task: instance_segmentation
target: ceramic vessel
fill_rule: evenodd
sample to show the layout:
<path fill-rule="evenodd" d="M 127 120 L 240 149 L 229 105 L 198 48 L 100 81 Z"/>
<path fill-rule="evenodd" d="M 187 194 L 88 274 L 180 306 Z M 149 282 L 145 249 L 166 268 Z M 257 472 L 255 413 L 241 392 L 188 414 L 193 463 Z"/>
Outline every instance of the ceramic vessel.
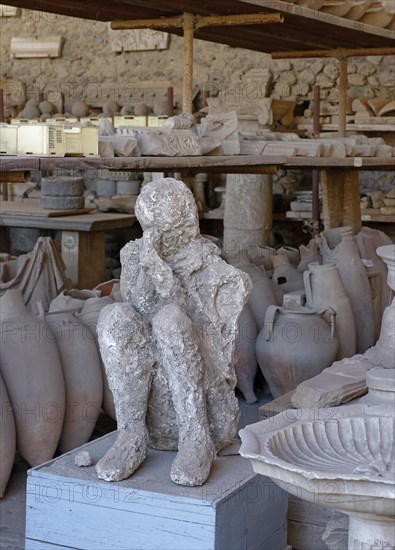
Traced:
<path fill-rule="evenodd" d="M 21 292 L 16 289 L 9 289 L 0 299 L 0 310 L 2 345 L 0 349 L 0 358 L 1 370 L 13 409 L 16 426 L 17 440 L 17 448 L 21 455 L 31 466 L 35 466 L 52 458 L 56 450 L 63 426 L 65 403 L 65 387 L 61 363 L 57 347 L 47 324 L 31 314 L 25 306 Z"/>
<path fill-rule="evenodd" d="M 11 405 L 5 385 L 0 374 L 0 417 L 1 421 L 0 430 L 0 499 L 4 496 L 5 491 L 11 472 L 14 461 L 16 446 L 16 434 L 14 417 Z"/>
<path fill-rule="evenodd" d="M 73 289 L 63 291 L 55 298 L 51 301 L 49 309 L 50 313 L 57 311 L 65 312 L 66 311 L 80 311 L 83 307 L 86 300 L 93 298 L 97 298 L 101 295 L 99 291 L 84 289 L 85 290 Z"/>
<path fill-rule="evenodd" d="M 269 246 L 252 246 L 246 248 L 245 251 L 247 257 L 250 262 L 258 266 L 263 265 L 265 270 L 269 270 L 273 269 L 273 258 L 276 254 L 276 250 Z"/>
<path fill-rule="evenodd" d="M 338 360 L 355 355 L 356 351 L 356 339 L 355 322 L 350 300 L 347 295 L 345 290 L 338 270 L 335 264 L 320 265 L 314 262 L 309 265 L 309 269 L 303 273 L 306 295 L 306 306 L 318 309 L 332 307 L 336 313 L 336 334 L 339 344 L 339 348 L 337 356 Z"/>
<path fill-rule="evenodd" d="M 269 305 L 273 305 L 277 303 L 275 295 L 273 291 L 273 287 L 269 278 L 263 269 L 247 262 L 236 264 L 236 266 L 249 275 L 253 286 L 247 303 L 251 313 L 259 331 L 263 327 L 266 311 Z"/>
<path fill-rule="evenodd" d="M 273 266 L 274 268 L 272 278 L 273 282 L 282 287 L 285 292 L 290 292 L 303 289 L 303 274 L 299 272 L 296 268 L 292 266 L 287 256 L 283 255 L 277 255 L 273 257 Z"/>
<path fill-rule="evenodd" d="M 287 256 L 288 259 L 293 267 L 297 267 L 300 262 L 301 258 L 300 253 L 298 249 L 290 246 L 283 245 L 283 246 L 276 250 L 276 254 L 279 255 L 283 255 Z"/>
<path fill-rule="evenodd" d="M 248 304 L 246 304 L 241 313 L 238 321 L 239 333 L 236 341 L 235 354 L 235 367 L 237 382 L 237 387 L 242 393 L 248 405 L 257 401 L 254 389 L 254 382 L 258 367 L 255 348 L 258 331 L 257 326 Z"/>
<path fill-rule="evenodd" d="M 86 443 L 91 436 L 99 414 L 103 398 L 103 382 L 99 355 L 95 339 L 87 327 L 77 320 L 71 312 L 56 312 L 45 315 L 45 320 L 50 329 L 59 351 L 62 364 L 66 391 L 66 409 L 63 427 L 58 447 L 61 453 L 65 453 Z"/>
<path fill-rule="evenodd" d="M 300 257 L 300 261 L 297 267 L 298 272 L 303 272 L 308 269 L 308 265 L 313 262 L 321 263 L 321 259 L 320 255 L 317 241 L 315 239 L 311 239 L 307 246 L 305 245 L 300 245 L 299 248 Z"/>
<path fill-rule="evenodd" d="M 388 271 L 387 278 L 387 282 L 389 287 L 393 290 L 395 290 L 395 244 L 390 245 L 382 246 L 376 249 L 376 251 L 379 257 L 383 259 L 387 266 Z"/>
<path fill-rule="evenodd" d="M 391 238 L 381 231 L 367 227 L 362 227 L 361 231 L 356 235 L 355 239 L 362 259 L 372 264 L 367 268 L 368 274 L 375 272 L 379 274 L 381 283 L 380 288 L 380 296 L 378 297 L 380 306 L 380 320 L 385 308 L 389 305 L 391 297 L 391 290 L 387 283 L 387 275 L 388 271 L 385 263 L 382 258 L 378 255 L 376 249 L 381 246 L 392 244 Z"/>
<path fill-rule="evenodd" d="M 96 342 L 98 348 L 97 334 L 96 329 L 99 316 L 102 309 L 107 305 L 114 303 L 114 300 L 109 296 L 102 297 L 90 298 L 85 301 L 81 311 L 75 313 L 76 318 L 84 324 L 90 331 Z M 102 373 L 103 387 L 103 401 L 102 406 L 104 411 L 112 418 L 116 421 L 116 416 L 113 395 L 109 386 L 105 368 L 101 359 L 100 360 Z"/>
<path fill-rule="evenodd" d="M 350 232 L 344 232 L 341 236 L 341 241 L 333 248 L 329 246 L 324 234 L 321 235 L 319 244 L 324 264 L 331 263 L 335 264 L 339 272 L 343 285 L 350 300 L 354 316 L 356 333 L 356 353 L 363 353 L 375 343 L 375 321 L 373 303 L 373 298 L 368 276 L 366 269 L 362 262 L 359 251 L 353 236 Z"/>
<path fill-rule="evenodd" d="M 335 312 L 329 308 L 318 311 L 310 308 L 301 307 L 295 310 L 291 310 L 271 305 L 267 310 L 264 327 L 258 337 L 256 345 L 256 352 L 259 365 L 272 393 L 275 398 L 296 388 L 298 384 L 318 374 L 333 363 L 338 353 L 338 342 L 335 336 Z M 328 324 L 323 318 L 324 314 L 328 315 L 330 320 Z"/>

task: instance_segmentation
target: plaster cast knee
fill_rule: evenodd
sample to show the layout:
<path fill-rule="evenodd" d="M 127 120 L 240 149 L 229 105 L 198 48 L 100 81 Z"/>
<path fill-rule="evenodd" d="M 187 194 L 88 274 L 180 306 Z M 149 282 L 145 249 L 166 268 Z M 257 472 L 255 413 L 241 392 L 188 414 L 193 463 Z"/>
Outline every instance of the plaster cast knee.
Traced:
<path fill-rule="evenodd" d="M 174 334 L 178 334 L 193 335 L 193 324 L 185 312 L 178 306 L 174 304 L 170 304 L 163 307 L 154 317 L 152 322 L 152 326 L 156 339 L 164 340 L 164 343 L 172 341 L 167 338 L 167 335 Z"/>

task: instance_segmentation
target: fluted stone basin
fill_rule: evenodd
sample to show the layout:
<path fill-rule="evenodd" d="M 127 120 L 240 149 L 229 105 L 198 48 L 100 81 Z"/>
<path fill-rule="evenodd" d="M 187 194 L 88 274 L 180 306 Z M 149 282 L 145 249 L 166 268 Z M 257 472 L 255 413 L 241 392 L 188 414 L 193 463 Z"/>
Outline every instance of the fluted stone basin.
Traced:
<path fill-rule="evenodd" d="M 272 418 L 246 427 L 240 433 L 242 441 L 240 454 L 251 460 L 254 471 L 270 477 L 287 492 L 311 502 L 323 504 L 350 515 L 349 549 L 391 548 L 395 546 L 395 481 L 394 448 L 394 405 L 371 406 L 364 404 L 325 409 L 287 410 Z"/>

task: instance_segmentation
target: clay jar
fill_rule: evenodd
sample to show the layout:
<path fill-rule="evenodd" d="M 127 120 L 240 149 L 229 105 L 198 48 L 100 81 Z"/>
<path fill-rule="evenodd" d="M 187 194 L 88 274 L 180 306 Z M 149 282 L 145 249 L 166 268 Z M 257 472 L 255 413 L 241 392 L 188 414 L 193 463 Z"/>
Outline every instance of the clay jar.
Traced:
<path fill-rule="evenodd" d="M 260 268 L 248 262 L 236 264 L 237 268 L 249 275 L 252 283 L 252 290 L 247 302 L 259 331 L 260 331 L 263 326 L 266 312 L 268 305 L 275 305 L 277 302 L 274 294 L 272 285 L 270 280 L 266 273 Z"/>
<path fill-rule="evenodd" d="M 235 369 L 237 381 L 237 387 L 242 393 L 247 403 L 251 404 L 257 401 L 254 389 L 254 381 L 258 367 L 255 348 L 258 334 L 257 326 L 248 304 L 246 304 L 241 313 L 238 322 L 238 336 L 236 340 L 235 351 Z"/>
<path fill-rule="evenodd" d="M 309 265 L 309 269 L 303 273 L 306 296 L 306 306 L 317 309 L 332 307 L 336 313 L 336 334 L 339 344 L 338 353 L 336 359 L 338 360 L 355 355 L 356 351 L 356 334 L 354 318 L 350 300 L 345 290 L 338 270 L 335 264 L 320 265 L 314 262 Z"/>
<path fill-rule="evenodd" d="M 303 289 L 303 275 L 292 266 L 287 256 L 282 254 L 280 254 L 273 257 L 273 264 L 274 268 L 272 278 L 273 282 L 279 285 L 283 288 L 285 292 L 290 292 Z"/>
<path fill-rule="evenodd" d="M 370 260 L 373 264 L 369 271 L 375 271 L 380 274 L 381 284 L 381 301 L 380 305 L 381 315 L 383 314 L 385 307 L 389 306 L 391 295 L 391 290 L 387 283 L 387 268 L 384 261 L 382 259 L 377 253 L 377 248 L 384 245 L 391 245 L 392 243 L 391 238 L 381 231 L 366 227 L 362 227 L 361 231 L 355 237 L 360 253 L 362 259 Z"/>
<path fill-rule="evenodd" d="M 293 310 L 282 308 L 278 306 L 270 306 L 267 310 L 264 327 L 257 338 L 256 349 L 258 363 L 267 382 L 274 399 L 294 389 L 303 381 L 315 376 L 332 364 L 338 354 L 338 342 L 335 336 L 335 312 L 330 308 L 318 310 L 303 307 Z M 323 319 L 324 314 L 328 315 L 330 319 L 329 324 Z"/>
<path fill-rule="evenodd" d="M 0 417 L 1 421 L 0 430 L 0 498 L 3 497 L 10 474 L 13 466 L 16 448 L 16 434 L 14 418 L 12 408 L 4 382 L 0 374 Z"/>
<path fill-rule="evenodd" d="M 266 311 L 269 305 L 277 304 L 276 299 L 272 289 L 272 283 L 264 271 L 260 268 L 248 262 L 236 264 L 238 268 L 249 275 L 252 283 L 252 289 L 247 303 L 244 307 L 238 322 L 239 332 L 236 344 L 235 358 L 236 357 L 235 367 L 237 379 L 237 386 L 242 393 L 248 403 L 253 403 L 257 400 L 254 391 L 254 381 L 258 366 L 256 358 L 255 347 L 256 338 L 264 323 Z"/>
<path fill-rule="evenodd" d="M 362 354 L 375 343 L 375 323 L 372 290 L 370 286 L 367 272 L 362 262 L 358 248 L 354 240 L 351 230 L 341 232 L 341 241 L 333 248 L 328 245 L 325 237 L 325 233 L 321 235 L 319 244 L 324 264 L 329 263 L 335 263 L 340 275 L 343 285 L 350 300 L 354 316 L 356 332 L 356 352 Z"/>
<path fill-rule="evenodd" d="M 84 289 L 84 290 L 75 289 L 71 289 L 62 292 L 55 298 L 51 301 L 49 309 L 50 313 L 58 311 L 64 312 L 69 311 L 80 311 L 83 307 L 86 300 L 93 298 L 98 298 L 100 295 L 100 291 Z"/>
<path fill-rule="evenodd" d="M 105 296 L 103 297 L 90 298 L 85 301 L 81 311 L 76 313 L 76 318 L 84 324 L 90 331 L 96 342 L 98 348 L 96 327 L 101 310 L 107 305 L 113 304 L 114 300 L 109 296 Z M 103 387 L 103 401 L 102 406 L 105 412 L 116 421 L 116 416 L 113 395 L 109 386 L 105 369 L 105 368 L 101 359 L 100 362 L 102 371 Z"/>
<path fill-rule="evenodd" d="M 71 312 L 56 312 L 45 315 L 45 320 L 49 326 L 58 347 L 62 364 L 66 390 L 66 408 L 63 428 L 58 447 L 61 453 L 67 452 L 88 442 L 96 423 L 101 407 L 103 396 L 103 384 L 99 354 L 95 340 L 89 329 L 79 322 Z"/>
<path fill-rule="evenodd" d="M 320 262 L 320 255 L 317 243 L 315 239 L 311 239 L 307 246 L 305 245 L 300 245 L 299 248 L 300 257 L 300 261 L 297 267 L 298 272 L 303 272 L 308 269 L 308 265 L 313 262 Z"/>
<path fill-rule="evenodd" d="M 49 460 L 54 456 L 62 430 L 65 404 L 65 387 L 59 353 L 48 326 L 38 318 L 33 316 L 25 306 L 21 292 L 17 289 L 8 289 L 0 299 L 0 312 L 2 344 L 0 348 L 0 360 L 1 370 L 13 409 L 16 426 L 17 440 L 17 448 L 21 455 L 32 467 Z"/>
<path fill-rule="evenodd" d="M 283 255 L 287 256 L 290 262 L 293 267 L 297 267 L 300 262 L 301 258 L 299 250 L 296 248 L 284 245 L 278 249 L 276 250 L 277 255 Z"/>

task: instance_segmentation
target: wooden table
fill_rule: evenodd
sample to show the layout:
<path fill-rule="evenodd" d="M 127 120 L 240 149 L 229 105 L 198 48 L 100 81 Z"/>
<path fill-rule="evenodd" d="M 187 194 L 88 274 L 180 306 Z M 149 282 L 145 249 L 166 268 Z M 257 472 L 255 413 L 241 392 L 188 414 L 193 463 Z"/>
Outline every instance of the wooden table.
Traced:
<path fill-rule="evenodd" d="M 66 265 L 66 274 L 78 288 L 91 288 L 104 281 L 105 273 L 105 232 L 121 228 L 132 227 L 136 220 L 134 215 L 113 213 L 93 213 L 77 215 L 53 217 L 46 217 L 35 214 L 38 208 L 31 207 L 33 214 L 29 214 L 29 204 L 22 203 L 25 208 L 22 213 L 20 203 L 2 201 L 0 211 L 0 241 L 2 249 L 5 245 L 7 227 L 13 227 L 34 228 L 56 230 L 62 230 L 61 245 L 62 257 Z"/>

